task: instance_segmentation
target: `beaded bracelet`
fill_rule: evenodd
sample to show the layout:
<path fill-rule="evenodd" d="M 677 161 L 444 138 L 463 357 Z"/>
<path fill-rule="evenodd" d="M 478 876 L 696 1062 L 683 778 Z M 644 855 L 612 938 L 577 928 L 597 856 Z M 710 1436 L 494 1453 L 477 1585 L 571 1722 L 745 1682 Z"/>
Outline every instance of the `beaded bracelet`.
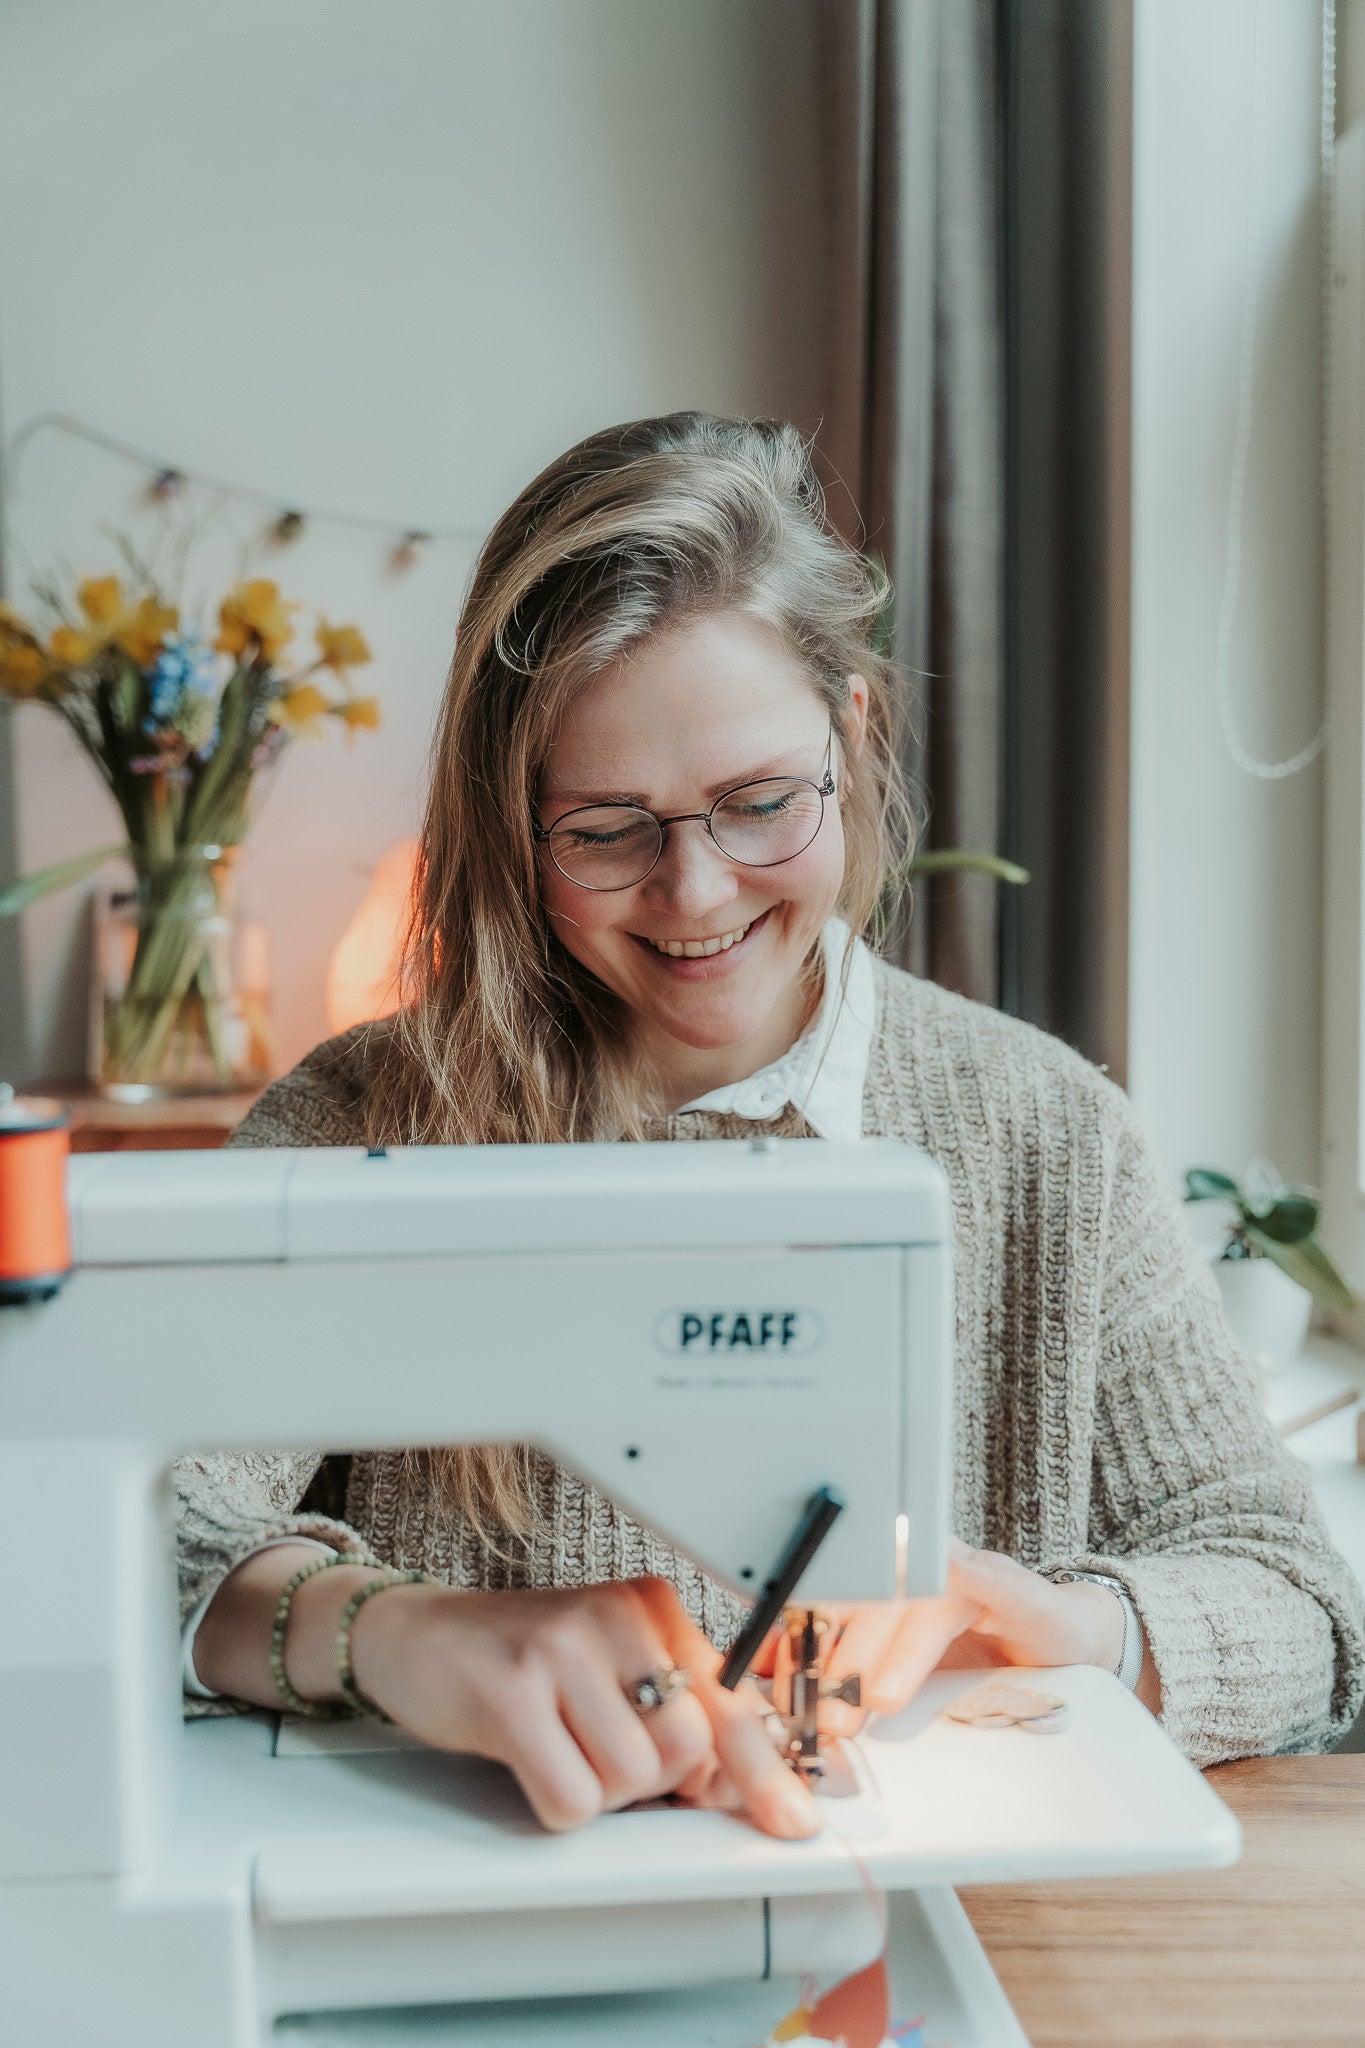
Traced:
<path fill-rule="evenodd" d="M 421 1570 L 393 1571 L 385 1577 L 364 1582 L 349 1598 L 339 1618 L 336 1642 L 336 1666 L 339 1685 L 345 1700 L 358 1712 L 387 1725 L 393 1725 L 391 1716 L 361 1692 L 355 1681 L 351 1661 L 351 1633 L 357 1614 L 366 1600 L 378 1593 L 400 1584 L 429 1584 L 440 1583 Z"/>
<path fill-rule="evenodd" d="M 277 1693 L 286 1710 L 304 1718 L 326 1720 L 337 1718 L 338 1710 L 334 1703 L 310 1701 L 302 1697 L 289 1681 L 285 1666 L 284 1644 L 294 1594 L 305 1581 L 320 1571 L 337 1566 L 364 1564 L 364 1560 L 345 1553 L 334 1553 L 313 1559 L 293 1574 L 282 1589 L 275 1611 L 269 1650 L 269 1662 Z"/>

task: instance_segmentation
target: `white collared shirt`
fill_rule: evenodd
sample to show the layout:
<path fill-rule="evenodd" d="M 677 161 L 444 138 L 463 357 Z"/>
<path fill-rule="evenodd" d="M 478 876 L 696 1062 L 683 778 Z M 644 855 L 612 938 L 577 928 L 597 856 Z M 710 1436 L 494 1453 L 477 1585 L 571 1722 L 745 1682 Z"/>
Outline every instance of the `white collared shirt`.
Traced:
<path fill-rule="evenodd" d="M 861 1138 L 863 1097 L 875 1026 L 876 992 L 872 955 L 861 939 L 854 941 L 845 987 L 844 960 L 850 934 L 844 921 L 831 917 L 823 928 L 824 986 L 820 1012 L 808 1031 L 785 1054 L 747 1078 L 720 1087 L 683 1105 L 677 1114 L 705 1111 L 736 1115 L 747 1120 L 768 1121 L 790 1104 L 800 1112 L 818 1136 L 828 1140 L 855 1140 Z"/>

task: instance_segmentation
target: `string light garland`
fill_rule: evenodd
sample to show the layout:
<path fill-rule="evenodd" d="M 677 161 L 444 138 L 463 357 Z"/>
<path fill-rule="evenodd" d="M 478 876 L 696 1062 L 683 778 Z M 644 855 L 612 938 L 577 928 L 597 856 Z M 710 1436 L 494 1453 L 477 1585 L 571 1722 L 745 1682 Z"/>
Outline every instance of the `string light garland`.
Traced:
<path fill-rule="evenodd" d="M 11 503 L 19 503 L 22 461 L 31 443 L 43 432 L 56 432 L 86 443 L 138 467 L 146 477 L 145 494 L 150 505 L 169 507 L 194 487 L 265 509 L 270 515 L 265 537 L 272 547 L 297 545 L 309 528 L 333 526 L 368 533 L 389 543 L 386 559 L 390 573 L 403 574 L 415 567 L 426 547 L 444 541 L 473 547 L 483 539 L 483 529 L 472 526 L 421 527 L 295 501 L 284 504 L 272 494 L 213 475 L 176 465 L 64 413 L 49 412 L 33 416 L 13 437 L 4 458 L 5 495 Z"/>

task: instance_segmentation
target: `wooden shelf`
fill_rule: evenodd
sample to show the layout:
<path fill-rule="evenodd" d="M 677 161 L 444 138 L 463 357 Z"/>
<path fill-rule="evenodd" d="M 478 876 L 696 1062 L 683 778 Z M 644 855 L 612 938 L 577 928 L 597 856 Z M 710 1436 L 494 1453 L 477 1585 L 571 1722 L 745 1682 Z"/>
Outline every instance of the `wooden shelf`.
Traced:
<path fill-rule="evenodd" d="M 133 1104 L 108 1101 L 88 1082 L 56 1082 L 39 1083 L 25 1093 L 57 1096 L 69 1113 L 72 1153 L 136 1150 L 186 1150 L 219 1148 L 250 1109 L 259 1091 L 168 1098 Z"/>

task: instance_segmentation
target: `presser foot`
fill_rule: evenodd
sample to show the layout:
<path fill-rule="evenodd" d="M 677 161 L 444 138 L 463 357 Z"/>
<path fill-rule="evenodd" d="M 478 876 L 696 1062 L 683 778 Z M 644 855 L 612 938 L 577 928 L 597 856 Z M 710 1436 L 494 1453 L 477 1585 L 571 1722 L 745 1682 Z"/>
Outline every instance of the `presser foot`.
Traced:
<path fill-rule="evenodd" d="M 792 1668 L 790 1712 L 776 1716 L 783 1727 L 779 1742 L 791 1767 L 813 1793 L 826 1798 L 854 1797 L 859 1788 L 838 1736 L 822 1738 L 819 1726 L 819 1702 L 835 1700 L 856 1708 L 862 1704 L 860 1674 L 850 1674 L 838 1681 L 826 1681 L 822 1675 L 822 1644 L 830 1624 L 812 1609 L 791 1611 L 787 1625 Z"/>

